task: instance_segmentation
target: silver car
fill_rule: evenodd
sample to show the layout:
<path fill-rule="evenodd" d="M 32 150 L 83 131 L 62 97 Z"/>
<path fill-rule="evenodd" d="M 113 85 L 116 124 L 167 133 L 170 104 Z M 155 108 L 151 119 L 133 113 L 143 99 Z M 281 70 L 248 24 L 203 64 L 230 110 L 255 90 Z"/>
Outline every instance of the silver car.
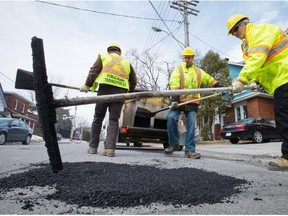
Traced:
<path fill-rule="evenodd" d="M 31 141 L 32 134 L 32 130 L 26 123 L 19 119 L 11 118 L 0 118 L 0 145 L 2 145 L 6 143 L 7 142 L 22 142 L 23 145 L 29 145 Z"/>

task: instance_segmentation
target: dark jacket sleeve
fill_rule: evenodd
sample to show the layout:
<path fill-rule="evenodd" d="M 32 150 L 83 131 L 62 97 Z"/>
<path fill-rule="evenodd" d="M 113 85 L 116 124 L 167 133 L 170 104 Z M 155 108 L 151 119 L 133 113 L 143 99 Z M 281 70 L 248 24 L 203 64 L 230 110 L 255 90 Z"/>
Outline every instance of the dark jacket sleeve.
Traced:
<path fill-rule="evenodd" d="M 100 54 L 99 54 L 95 62 L 91 68 L 90 69 L 88 75 L 86 79 L 85 85 L 87 85 L 87 86 L 91 87 L 102 70 L 102 68 L 103 68 Z"/>
<path fill-rule="evenodd" d="M 129 82 L 129 91 L 132 92 L 135 90 L 137 82 L 137 77 L 134 69 L 132 65 L 130 63 L 130 67 Z"/>
<path fill-rule="evenodd" d="M 215 82 L 217 83 L 212 87 L 218 88 L 219 87 L 223 87 L 219 82 Z"/>

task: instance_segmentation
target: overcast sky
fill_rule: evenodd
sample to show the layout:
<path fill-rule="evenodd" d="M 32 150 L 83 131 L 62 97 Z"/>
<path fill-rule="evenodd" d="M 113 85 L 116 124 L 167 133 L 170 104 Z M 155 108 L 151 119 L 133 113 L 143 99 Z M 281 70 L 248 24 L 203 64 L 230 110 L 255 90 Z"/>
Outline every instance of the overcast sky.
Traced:
<path fill-rule="evenodd" d="M 24 95 L 28 95 L 26 90 L 19 90 L 14 88 L 17 68 L 32 71 L 32 59 L 31 40 L 33 36 L 43 39 L 47 72 L 49 82 L 56 82 L 77 87 L 82 86 L 85 82 L 88 71 L 94 62 L 98 53 L 105 53 L 107 45 L 113 42 L 118 42 L 121 46 L 124 53 L 130 49 L 136 49 L 140 52 L 148 49 L 157 54 L 172 67 L 176 66 L 175 62 L 180 63 L 179 55 L 182 50 L 178 41 L 184 42 L 183 18 L 179 11 L 170 8 L 171 2 L 167 1 L 0 1 L 0 79 L 4 91 L 13 91 Z M 252 22 L 259 23 L 265 22 L 279 25 L 284 30 L 288 28 L 288 1 L 203 1 L 193 8 L 200 11 L 197 16 L 189 15 L 189 45 L 203 56 L 211 49 L 219 53 L 222 58 L 228 58 L 233 62 L 242 61 L 240 46 L 241 40 L 227 36 L 226 23 L 228 17 L 236 13 L 246 14 Z M 77 115 L 86 118 L 91 123 L 95 105 L 83 105 L 77 107 Z M 67 94 L 71 97 L 92 96 L 92 93 L 85 94 L 74 90 L 62 90 L 62 94 Z M 151 29 L 153 26 L 164 30 L 164 32 L 155 32 Z M 169 30 L 174 33 L 175 39 L 168 35 Z M 75 114 L 72 106 L 70 114 Z"/>

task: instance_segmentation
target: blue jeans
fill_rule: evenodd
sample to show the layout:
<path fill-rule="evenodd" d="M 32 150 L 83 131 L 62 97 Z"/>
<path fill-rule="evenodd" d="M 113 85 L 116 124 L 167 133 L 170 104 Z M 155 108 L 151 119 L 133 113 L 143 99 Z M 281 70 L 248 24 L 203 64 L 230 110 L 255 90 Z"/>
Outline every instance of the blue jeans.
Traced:
<path fill-rule="evenodd" d="M 169 145 L 175 145 L 179 144 L 179 138 L 178 123 L 180 112 L 180 110 L 176 109 L 177 110 L 172 110 L 170 109 L 167 114 L 167 129 L 168 135 Z M 196 146 L 195 143 L 194 136 L 195 136 L 194 132 L 195 128 L 195 120 L 196 112 L 194 111 L 184 111 L 186 120 L 186 128 L 185 147 L 185 151 L 195 151 Z"/>

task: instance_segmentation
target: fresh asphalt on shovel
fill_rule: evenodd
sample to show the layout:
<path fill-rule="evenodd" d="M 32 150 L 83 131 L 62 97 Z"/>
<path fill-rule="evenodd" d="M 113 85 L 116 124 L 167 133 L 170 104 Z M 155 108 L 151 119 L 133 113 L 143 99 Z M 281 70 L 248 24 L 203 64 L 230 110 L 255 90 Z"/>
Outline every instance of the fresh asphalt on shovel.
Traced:
<path fill-rule="evenodd" d="M 136 116 L 145 118 L 149 118 L 153 117 L 158 113 L 166 110 L 171 109 L 171 105 L 167 107 L 165 107 L 156 111 L 152 112 L 147 109 L 139 107 L 137 108 L 136 112 Z M 201 98 L 195 99 L 181 103 L 178 104 L 178 107 L 185 105 L 202 100 L 210 98 L 221 95 L 221 93 L 214 93 L 216 94 L 209 95 Z"/>

